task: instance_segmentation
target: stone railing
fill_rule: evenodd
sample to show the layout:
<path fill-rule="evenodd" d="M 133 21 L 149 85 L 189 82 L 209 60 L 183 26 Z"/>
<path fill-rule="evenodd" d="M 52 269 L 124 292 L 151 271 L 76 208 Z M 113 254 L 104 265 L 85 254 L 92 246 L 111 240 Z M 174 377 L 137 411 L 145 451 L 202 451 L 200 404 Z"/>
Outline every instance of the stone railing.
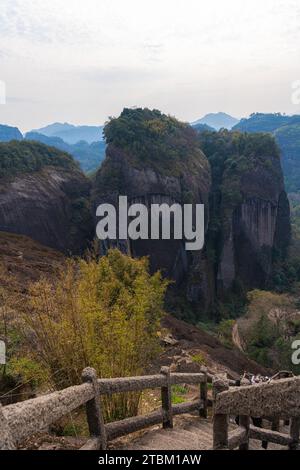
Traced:
<path fill-rule="evenodd" d="M 217 450 L 238 448 L 241 450 L 249 450 L 249 439 L 251 438 L 286 446 L 292 450 L 297 449 L 299 445 L 300 413 L 300 377 L 296 377 L 273 381 L 256 385 L 238 387 L 229 389 L 229 385 L 226 379 L 217 376 L 213 380 L 213 390 L 214 412 L 213 433 L 214 449 Z M 290 426 L 290 435 L 281 433 L 275 430 L 269 430 L 256 427 L 251 425 L 251 418 L 262 418 L 267 417 L 275 423 L 279 423 L 280 419 L 285 421 L 289 420 Z M 229 416 L 235 417 L 239 416 L 239 428 L 229 433 Z"/>
<path fill-rule="evenodd" d="M 196 411 L 203 417 L 207 418 L 207 382 L 212 380 L 208 378 L 206 372 L 195 374 L 170 373 L 169 368 L 162 367 L 161 374 L 156 375 L 126 378 L 104 379 L 98 379 L 95 370 L 90 368 L 85 369 L 82 374 L 83 384 L 75 386 L 30 400 L 11 405 L 0 407 L 0 449 L 15 449 L 25 439 L 36 433 L 44 431 L 53 423 L 81 406 L 86 405 L 87 420 L 91 437 L 81 450 L 105 450 L 109 440 L 161 423 L 164 428 L 173 428 L 173 416 Z M 162 404 L 161 408 L 148 415 L 129 418 L 121 421 L 105 424 L 102 415 L 100 395 L 111 395 L 116 393 L 141 391 L 160 387 Z M 194 401 L 172 406 L 171 397 L 171 387 L 176 384 L 200 384 L 199 399 Z"/>

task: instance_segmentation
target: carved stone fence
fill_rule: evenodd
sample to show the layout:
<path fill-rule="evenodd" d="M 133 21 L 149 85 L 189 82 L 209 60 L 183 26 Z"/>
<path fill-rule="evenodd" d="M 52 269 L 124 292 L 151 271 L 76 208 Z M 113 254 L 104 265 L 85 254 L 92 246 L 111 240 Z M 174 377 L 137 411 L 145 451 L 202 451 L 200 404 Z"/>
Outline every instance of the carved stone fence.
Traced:
<path fill-rule="evenodd" d="M 287 446 L 291 450 L 297 449 L 299 445 L 300 413 L 300 377 L 296 377 L 255 385 L 238 387 L 229 389 L 229 385 L 225 378 L 215 377 L 213 381 L 214 415 L 213 430 L 214 450 L 231 449 L 239 447 L 240 450 L 248 450 L 250 438 Z M 271 418 L 273 422 L 279 423 L 281 419 L 285 421 L 289 420 L 290 426 L 290 431 L 289 435 L 273 430 L 264 429 L 251 425 L 251 418 L 262 418 L 265 417 Z M 229 430 L 229 416 L 239 416 L 239 428 L 230 433 Z"/>
<path fill-rule="evenodd" d="M 64 416 L 86 404 L 87 418 L 91 437 L 81 450 L 105 450 L 109 440 L 161 423 L 164 428 L 173 428 L 173 416 L 198 411 L 201 417 L 207 418 L 207 386 L 208 378 L 206 373 L 192 374 L 171 373 L 168 368 L 162 367 L 161 374 L 155 375 L 126 378 L 104 379 L 97 379 L 95 370 L 90 368 L 85 369 L 82 374 L 83 384 L 72 387 L 30 400 L 2 407 L 0 406 L 0 449 L 13 450 L 25 439 L 36 433 L 44 431 L 52 424 Z M 111 395 L 117 393 L 141 391 L 160 387 L 162 404 L 161 408 L 148 415 L 134 417 L 111 423 L 105 424 L 103 418 L 100 399 L 100 395 Z M 172 406 L 171 397 L 171 387 L 176 384 L 199 384 L 199 399 L 194 401 Z"/>

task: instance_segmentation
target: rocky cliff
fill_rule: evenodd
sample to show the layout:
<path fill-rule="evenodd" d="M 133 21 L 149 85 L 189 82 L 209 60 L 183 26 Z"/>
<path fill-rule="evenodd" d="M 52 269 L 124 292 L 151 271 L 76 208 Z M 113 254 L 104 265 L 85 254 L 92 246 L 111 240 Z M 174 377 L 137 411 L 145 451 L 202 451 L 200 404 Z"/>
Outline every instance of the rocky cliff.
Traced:
<path fill-rule="evenodd" d="M 29 142 L 14 142 L 7 144 L 0 144 L 0 231 L 9 232 L 28 236 L 45 245 L 66 252 L 79 253 L 86 247 L 91 235 L 92 228 L 89 201 L 90 183 L 78 168 L 70 156 L 52 148 L 40 144 Z"/>
<path fill-rule="evenodd" d="M 146 205 L 166 203 L 170 205 L 174 203 L 203 203 L 207 209 L 210 184 L 210 173 L 208 161 L 199 148 L 195 131 L 189 126 L 161 114 L 157 111 L 141 110 L 124 110 L 120 118 L 112 121 L 106 129 L 106 134 L 108 145 L 105 161 L 96 176 L 93 191 L 93 202 L 94 212 L 99 204 L 105 202 L 117 204 L 118 195 L 127 195 L 129 204 L 139 202 Z M 150 268 L 154 271 L 160 269 L 169 277 L 180 283 L 188 277 L 193 277 L 194 270 L 202 261 L 202 253 L 196 255 L 185 250 L 184 242 L 180 240 L 120 240 L 116 243 L 122 250 L 135 256 L 150 256 Z M 204 279 L 196 278 L 193 283 L 193 289 L 188 289 L 199 297 L 206 296 L 205 280 L 206 274 L 202 273 Z M 207 212 L 206 224 L 209 222 Z"/>
<path fill-rule="evenodd" d="M 274 140 L 271 136 L 264 134 L 251 135 L 235 133 L 222 132 L 201 134 L 200 138 L 201 144 L 209 159 L 212 166 L 213 176 L 213 185 L 211 211 L 212 224 L 216 224 L 209 233 L 214 237 L 213 245 L 216 255 L 215 269 L 219 294 L 231 288 L 237 282 L 247 289 L 256 287 L 264 288 L 269 281 L 272 273 L 272 265 L 275 253 L 280 257 L 285 257 L 290 238 L 289 204 L 285 192 L 279 152 Z M 217 238 L 215 235 L 216 225 L 218 234 Z"/>
<path fill-rule="evenodd" d="M 264 288 L 271 279 L 274 257 L 285 257 L 290 238 L 289 204 L 285 192 L 278 149 L 273 138 L 267 134 L 251 135 L 228 131 L 212 132 L 200 132 L 195 141 L 195 132 L 189 127 L 155 111 L 143 110 L 124 110 L 120 117 L 112 120 L 105 130 L 108 146 L 106 158 L 95 179 L 92 195 L 93 212 L 102 201 L 117 204 L 118 195 L 127 195 L 130 202 L 142 202 L 148 206 L 152 203 L 204 203 L 206 208 L 206 233 L 204 250 L 200 252 L 187 252 L 182 242 L 177 240 L 166 241 L 160 240 L 117 241 L 117 246 L 134 256 L 149 255 L 152 270 L 160 269 L 179 285 L 183 286 L 187 299 L 197 304 L 199 313 L 205 311 L 213 311 L 213 304 L 217 298 L 222 299 L 227 292 L 240 292 L 256 287 Z"/>

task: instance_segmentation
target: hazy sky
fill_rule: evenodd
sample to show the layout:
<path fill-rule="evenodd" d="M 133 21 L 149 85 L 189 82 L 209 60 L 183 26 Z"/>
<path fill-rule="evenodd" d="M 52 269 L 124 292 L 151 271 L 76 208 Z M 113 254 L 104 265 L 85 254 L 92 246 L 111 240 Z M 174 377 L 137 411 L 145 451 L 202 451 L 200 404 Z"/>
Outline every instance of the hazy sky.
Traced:
<path fill-rule="evenodd" d="M 0 122 L 18 126 L 24 131 L 56 121 L 91 124 L 102 124 L 109 115 L 118 115 L 124 106 L 145 106 L 158 108 L 183 120 L 194 120 L 209 112 L 224 111 L 239 117 L 247 115 L 254 111 L 300 113 L 300 107 L 291 103 L 291 87 L 293 82 L 300 79 L 300 0 L 63 0 L 0 0 L 0 79 L 6 83 L 7 105 L 0 105 Z"/>

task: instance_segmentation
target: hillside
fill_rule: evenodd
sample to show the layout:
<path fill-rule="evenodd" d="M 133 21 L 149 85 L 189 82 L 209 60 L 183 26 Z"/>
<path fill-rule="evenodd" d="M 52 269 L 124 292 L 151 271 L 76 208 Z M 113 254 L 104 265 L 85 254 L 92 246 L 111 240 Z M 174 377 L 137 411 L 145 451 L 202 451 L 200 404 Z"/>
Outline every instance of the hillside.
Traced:
<path fill-rule="evenodd" d="M 282 161 L 283 171 L 285 176 L 285 180 L 286 188 L 289 193 L 300 191 L 300 116 L 299 118 L 299 123 L 295 124 L 286 125 L 279 128 L 275 130 L 274 134 L 279 146 L 282 150 L 283 156 Z"/>
<path fill-rule="evenodd" d="M 300 122 L 300 116 L 298 115 L 290 116 L 279 113 L 271 114 L 273 113 L 254 113 L 248 118 L 241 119 L 241 121 L 234 126 L 233 130 L 237 131 L 248 132 L 273 132 L 283 126 L 292 125 Z"/>
<path fill-rule="evenodd" d="M 180 372 L 198 371 L 205 364 L 212 373 L 227 372 L 234 380 L 245 370 L 254 373 L 267 373 L 266 369 L 249 360 L 245 355 L 236 349 L 228 349 L 215 337 L 198 327 L 193 326 L 169 316 L 162 320 L 166 338 L 163 342 L 163 350 L 157 360 L 153 362 L 149 370 L 158 373 L 161 366 L 167 365 Z M 25 299 L 30 284 L 42 278 L 53 279 L 57 274 L 57 270 L 65 263 L 65 258 L 61 253 L 44 246 L 27 237 L 0 232 L 0 285 L 14 297 L 18 304 L 21 299 Z M 203 356 L 202 362 L 193 361 L 193 357 Z"/>

